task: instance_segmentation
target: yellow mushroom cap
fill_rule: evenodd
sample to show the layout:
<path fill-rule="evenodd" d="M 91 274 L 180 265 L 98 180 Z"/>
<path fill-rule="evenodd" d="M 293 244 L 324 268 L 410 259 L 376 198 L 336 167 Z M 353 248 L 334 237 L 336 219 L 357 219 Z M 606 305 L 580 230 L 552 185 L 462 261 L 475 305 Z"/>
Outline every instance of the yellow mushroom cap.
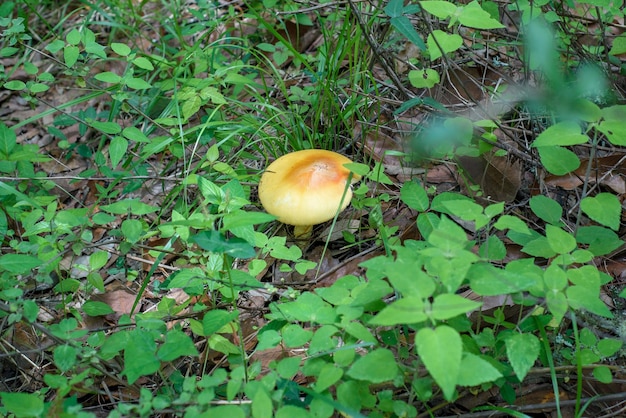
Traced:
<path fill-rule="evenodd" d="M 287 154 L 282 156 L 269 165 L 261 178 L 258 190 L 260 201 L 267 212 L 277 217 L 282 223 L 298 226 L 315 225 L 332 219 L 340 206 L 340 211 L 344 210 L 350 202 L 352 197 L 352 191 L 349 187 L 342 203 L 341 199 L 351 171 L 342 165 L 353 162 L 346 157 L 335 152 L 324 150 L 303 150 Z M 353 173 L 353 180 L 359 179 Z"/>

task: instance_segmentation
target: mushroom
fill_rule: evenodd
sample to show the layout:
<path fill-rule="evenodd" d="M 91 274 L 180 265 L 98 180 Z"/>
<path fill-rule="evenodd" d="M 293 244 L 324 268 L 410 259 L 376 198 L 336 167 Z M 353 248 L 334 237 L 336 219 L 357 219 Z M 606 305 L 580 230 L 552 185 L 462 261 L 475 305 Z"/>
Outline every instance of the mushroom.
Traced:
<path fill-rule="evenodd" d="M 260 201 L 267 212 L 277 217 L 280 222 L 294 226 L 294 234 L 296 238 L 305 239 L 310 237 L 313 225 L 325 222 L 334 218 L 337 213 L 343 211 L 350 203 L 352 196 L 352 191 L 348 181 L 356 182 L 360 178 L 343 165 L 353 162 L 346 157 L 331 151 L 314 149 L 298 151 L 281 156 L 268 166 L 260 180 L 258 190 Z"/>

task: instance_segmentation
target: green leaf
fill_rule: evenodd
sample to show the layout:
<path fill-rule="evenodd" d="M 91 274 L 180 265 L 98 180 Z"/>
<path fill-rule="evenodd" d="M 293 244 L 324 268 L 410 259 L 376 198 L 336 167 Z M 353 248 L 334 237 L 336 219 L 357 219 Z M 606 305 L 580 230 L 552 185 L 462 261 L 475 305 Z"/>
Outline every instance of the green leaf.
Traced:
<path fill-rule="evenodd" d="M 111 168 L 116 168 L 120 162 L 126 155 L 128 147 L 128 141 L 124 138 L 120 136 L 115 136 L 112 140 L 109 147 L 109 154 L 111 161 Z"/>
<path fill-rule="evenodd" d="M 105 122 L 94 120 L 87 120 L 88 124 L 95 129 L 106 134 L 110 134 L 112 135 L 120 133 L 122 129 L 118 123 L 114 122 Z"/>
<path fill-rule="evenodd" d="M 127 127 L 122 130 L 122 135 L 128 139 L 137 142 L 151 142 L 148 138 L 142 131 L 135 127 Z"/>
<path fill-rule="evenodd" d="M 446 19 L 456 13 L 457 9 L 456 5 L 450 2 L 446 1 L 421 1 L 420 3 L 421 7 L 429 13 L 441 19 Z"/>
<path fill-rule="evenodd" d="M 68 44 L 73 45 L 77 45 L 79 44 L 81 40 L 81 36 L 80 32 L 76 29 L 71 29 L 67 34 L 65 38 Z"/>
<path fill-rule="evenodd" d="M 343 375 L 343 370 L 332 363 L 328 363 L 323 366 L 315 382 L 314 386 L 314 390 L 319 393 L 324 391 L 339 381 Z M 396 360 L 392 358 L 393 362 Z M 359 360 L 363 359 L 362 356 Z M 359 379 L 362 380 L 368 380 L 366 379 Z M 352 367 L 354 369 L 354 363 Z M 358 379 L 360 377 L 354 377 Z M 351 372 L 349 370 L 348 374 Z"/>
<path fill-rule="evenodd" d="M 152 63 L 145 57 L 138 57 L 134 59 L 133 58 L 132 62 L 134 65 L 142 69 L 149 71 L 153 71 L 154 67 Z"/>
<path fill-rule="evenodd" d="M 130 88 L 136 90 L 143 90 L 152 88 L 152 85 L 148 82 L 140 78 L 139 78 L 132 77 L 124 79 L 124 81 L 125 85 Z"/>
<path fill-rule="evenodd" d="M 0 256 L 0 269 L 6 270 L 12 273 L 22 274 L 27 273 L 31 270 L 38 267 L 43 264 L 43 261 L 38 258 L 31 256 L 23 254 L 7 254 Z"/>
<path fill-rule="evenodd" d="M 128 56 L 131 52 L 131 48 L 129 47 L 125 44 L 114 42 L 110 44 L 112 50 L 117 54 L 121 56 Z"/>
<path fill-rule="evenodd" d="M 431 315 L 434 320 L 447 320 L 459 315 L 467 313 L 479 308 L 483 304 L 465 298 L 456 294 L 443 293 L 435 297 L 431 309 Z"/>
<path fill-rule="evenodd" d="M 150 333 L 146 331 L 137 329 L 131 332 L 124 353 L 124 371 L 121 373 L 127 377 L 129 384 L 134 384 L 139 377 L 154 373 L 159 371 L 160 363 L 156 356 L 156 344 Z"/>
<path fill-rule="evenodd" d="M 122 233 L 126 240 L 132 243 L 135 243 L 140 240 L 143 235 L 143 226 L 142 222 L 136 219 L 125 219 L 121 225 L 121 229 Z"/>
<path fill-rule="evenodd" d="M 620 240 L 616 233 L 604 227 L 596 226 L 580 227 L 577 232 L 576 238 L 579 243 L 588 244 L 588 250 L 592 252 L 595 256 L 605 255 L 610 253 L 624 244 L 624 241 Z"/>
<path fill-rule="evenodd" d="M 507 253 L 506 248 L 503 242 L 495 235 L 490 235 L 484 243 L 480 246 L 479 250 L 479 254 L 482 258 L 493 261 L 499 261 L 504 259 Z"/>
<path fill-rule="evenodd" d="M 431 61 L 433 61 L 441 57 L 441 56 L 457 50 L 463 45 L 463 40 L 461 36 L 457 34 L 449 34 L 438 29 L 433 31 L 428 35 L 427 42 L 428 49 Z"/>
<path fill-rule="evenodd" d="M 577 169 L 580 165 L 580 160 L 576 154 L 569 150 L 559 146 L 540 146 L 538 150 L 541 162 L 549 173 L 556 175 L 564 175 Z"/>
<path fill-rule="evenodd" d="M 469 353 L 464 353 L 461 363 L 457 384 L 464 386 L 477 386 L 488 382 L 492 382 L 502 377 L 502 374 L 490 363 L 477 355 Z"/>
<path fill-rule="evenodd" d="M 289 324 L 283 328 L 281 332 L 283 337 L 284 343 L 287 348 L 301 347 L 310 341 L 313 336 L 313 332 L 311 330 L 307 330 L 303 329 L 300 325 L 296 324 Z"/>
<path fill-rule="evenodd" d="M 613 318 L 614 316 L 604 302 L 599 298 L 599 289 L 596 291 L 590 291 L 589 286 L 577 285 L 575 286 L 571 286 L 567 288 L 566 292 L 568 304 L 574 309 L 584 309 L 594 314 L 609 318 Z"/>
<path fill-rule="evenodd" d="M 64 61 L 65 63 L 68 68 L 72 68 L 77 61 L 80 53 L 80 51 L 78 47 L 72 45 L 68 45 L 63 49 Z"/>
<path fill-rule="evenodd" d="M 100 81 L 107 83 L 116 84 L 120 82 L 122 78 L 118 75 L 112 72 L 103 72 L 95 75 L 94 78 Z"/>
<path fill-rule="evenodd" d="M 426 46 L 423 41 L 421 37 L 414 27 L 410 20 L 405 16 L 399 16 L 390 18 L 390 23 L 397 31 L 403 35 L 410 41 L 415 45 L 422 51 L 426 50 Z"/>
<path fill-rule="evenodd" d="M 397 366 L 394 354 L 388 349 L 381 348 L 375 350 L 356 360 L 347 372 L 347 375 L 355 379 L 367 381 L 373 383 L 380 383 L 392 380 L 397 376 L 399 370 Z"/>
<path fill-rule="evenodd" d="M 34 394 L 26 393 L 12 393 L 0 392 L 0 398 L 5 409 L 9 412 L 13 414 L 18 418 L 33 417 L 39 417 L 43 416 L 44 410 L 44 401 Z"/>
<path fill-rule="evenodd" d="M 548 224 L 546 227 L 546 237 L 549 244 L 552 249 L 558 254 L 566 254 L 572 252 L 576 247 L 576 240 L 573 236 L 562 229 L 553 225 Z"/>
<path fill-rule="evenodd" d="M 319 296 L 309 292 L 305 292 L 295 301 L 280 304 L 279 310 L 281 313 L 298 321 L 307 322 L 330 323 L 336 316 L 335 310 Z"/>
<path fill-rule="evenodd" d="M 626 53 L 626 33 L 622 33 L 621 35 L 613 39 L 613 42 L 611 50 L 609 52 L 610 55 L 615 55 L 613 56 L 620 55 Z"/>
<path fill-rule="evenodd" d="M 622 209 L 619 199 L 614 195 L 610 193 L 600 193 L 593 197 L 585 197 L 580 203 L 582 211 L 593 220 L 616 231 L 619 229 L 621 217 Z"/>
<path fill-rule="evenodd" d="M 434 329 L 428 328 L 419 329 L 415 338 L 417 347 L 417 352 L 426 367 L 428 371 L 435 381 L 442 389 L 445 399 L 452 400 L 454 396 L 455 388 L 460 373 L 462 354 L 462 341 L 458 332 L 454 329 L 446 325 L 441 325 Z"/>
<path fill-rule="evenodd" d="M 203 327 L 203 336 L 207 337 L 221 330 L 225 326 L 236 319 L 240 313 L 237 311 L 233 311 L 231 312 L 219 309 L 215 309 L 208 312 L 204 315 L 202 323 Z"/>
<path fill-rule="evenodd" d="M 413 87 L 420 88 L 431 88 L 440 82 L 440 77 L 438 72 L 432 69 L 428 68 L 429 69 L 415 70 L 411 70 L 408 75 L 409 81 Z"/>
<path fill-rule="evenodd" d="M 69 370 L 76 365 L 76 363 L 78 352 L 77 348 L 69 345 L 62 345 L 56 347 L 53 354 L 54 362 L 61 372 L 65 372 Z"/>
<path fill-rule="evenodd" d="M 426 321 L 428 317 L 425 312 L 425 308 L 423 300 L 417 297 L 406 297 L 393 302 L 388 305 L 369 321 L 369 323 L 374 325 L 391 326 L 401 324 L 413 324 Z"/>
<path fill-rule="evenodd" d="M 594 368 L 592 372 L 593 376 L 601 383 L 608 384 L 612 382 L 613 378 L 611 370 L 606 366 L 599 366 Z"/>
<path fill-rule="evenodd" d="M 538 357 L 540 352 L 540 344 L 538 338 L 532 334 L 524 334 L 514 333 L 507 337 L 505 341 L 507 356 L 516 375 L 520 381 L 523 381 L 528 372 L 534 364 Z"/>
<path fill-rule="evenodd" d="M 198 356 L 198 352 L 191 338 L 181 330 L 174 329 L 167 332 L 165 342 L 159 349 L 156 356 L 162 361 L 167 362 L 172 361 L 184 356 Z"/>
<path fill-rule="evenodd" d="M 558 225 L 560 222 L 562 214 L 562 207 L 555 201 L 545 196 L 541 195 L 538 195 L 531 198 L 529 203 L 532 211 L 540 218 L 546 222 L 553 225 Z"/>
<path fill-rule="evenodd" d="M 459 22 L 465 26 L 477 29 L 495 29 L 505 27 L 497 20 L 492 18 L 490 14 L 482 8 L 478 2 L 475 0 L 463 7 L 459 17 Z"/>
<path fill-rule="evenodd" d="M 26 84 L 23 82 L 19 80 L 13 80 L 7 82 L 3 84 L 3 87 L 9 90 L 18 91 L 22 90 L 26 88 Z"/>
<path fill-rule="evenodd" d="M 548 307 L 550 311 L 554 316 L 554 320 L 557 324 L 560 323 L 567 311 L 569 306 L 568 301 L 565 295 L 562 291 L 555 291 L 557 290 L 546 293 L 546 302 Z"/>
<path fill-rule="evenodd" d="M 16 146 L 16 136 L 15 132 L 4 124 L 0 122 L 0 156 L 2 156 L 2 159 L 7 158 Z"/>
<path fill-rule="evenodd" d="M 597 349 L 600 355 L 605 358 L 612 356 L 620 350 L 623 344 L 620 340 L 608 338 L 604 338 L 597 343 Z"/>
<path fill-rule="evenodd" d="M 191 237 L 191 240 L 197 244 L 203 249 L 217 253 L 230 255 L 231 257 L 244 259 L 254 257 L 256 253 L 254 248 L 246 241 L 240 238 L 235 237 L 231 238 L 226 238 L 224 234 L 218 231 L 213 230 L 211 231 L 204 231 Z"/>
<path fill-rule="evenodd" d="M 536 137 L 532 144 L 532 147 L 553 146 L 565 146 L 583 144 L 589 141 L 588 136 L 581 133 L 581 128 L 579 123 L 567 121 L 558 123 L 549 127 Z"/>
<path fill-rule="evenodd" d="M 95 301 L 89 301 L 84 304 L 82 308 L 84 313 L 90 316 L 102 316 L 114 313 L 116 312 L 107 304 L 103 302 Z"/>

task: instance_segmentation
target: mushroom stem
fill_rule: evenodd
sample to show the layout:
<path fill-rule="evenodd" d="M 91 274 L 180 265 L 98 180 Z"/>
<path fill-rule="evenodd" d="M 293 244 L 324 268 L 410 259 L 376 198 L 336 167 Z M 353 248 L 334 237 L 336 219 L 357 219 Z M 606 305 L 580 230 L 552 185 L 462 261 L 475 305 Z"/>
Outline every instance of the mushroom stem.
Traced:
<path fill-rule="evenodd" d="M 311 237 L 312 233 L 313 225 L 296 225 L 298 226 L 294 226 L 294 236 L 296 240 L 307 240 Z"/>

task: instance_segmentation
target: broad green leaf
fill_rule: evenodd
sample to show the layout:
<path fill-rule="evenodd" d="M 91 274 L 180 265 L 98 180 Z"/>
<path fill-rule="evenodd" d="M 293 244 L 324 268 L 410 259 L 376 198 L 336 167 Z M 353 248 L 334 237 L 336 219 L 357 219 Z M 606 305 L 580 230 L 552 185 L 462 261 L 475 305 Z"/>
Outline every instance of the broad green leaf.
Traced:
<path fill-rule="evenodd" d="M 488 382 L 492 382 L 502 377 L 502 374 L 490 363 L 477 355 L 469 353 L 464 353 L 461 363 L 457 384 L 463 386 L 477 386 Z"/>
<path fill-rule="evenodd" d="M 203 327 L 203 336 L 209 336 L 221 330 L 225 326 L 236 319 L 240 313 L 237 311 L 231 311 L 231 312 L 219 309 L 215 309 L 208 312 L 204 315 L 202 323 Z"/>
<path fill-rule="evenodd" d="M 291 418 L 298 417 L 305 418 L 314 417 L 311 413 L 305 409 L 294 405 L 285 405 L 277 409 L 274 418 Z M 229 418 L 233 418 L 230 415 Z M 224 416 L 223 414 L 219 416 Z"/>
<path fill-rule="evenodd" d="M 103 302 L 95 301 L 87 301 L 82 307 L 83 312 L 89 316 L 102 316 L 114 313 L 115 311 L 107 304 Z"/>
<path fill-rule="evenodd" d="M 63 50 L 64 60 L 65 64 L 68 68 L 72 68 L 76 63 L 78 59 L 80 52 L 79 48 L 75 46 L 71 45 L 67 45 Z"/>
<path fill-rule="evenodd" d="M 115 136 L 111 141 L 109 148 L 109 154 L 111 162 L 111 168 L 116 168 L 122 159 L 127 156 L 128 142 L 126 139 L 120 136 Z"/>
<path fill-rule="evenodd" d="M 440 78 L 439 73 L 435 70 L 428 68 L 429 69 L 415 70 L 409 70 L 408 77 L 409 81 L 413 87 L 420 88 L 431 88 L 440 82 Z"/>
<path fill-rule="evenodd" d="M 532 239 L 527 240 L 522 243 L 518 242 L 523 246 L 521 250 L 526 253 L 534 257 L 553 258 L 557 253 L 552 249 L 546 237 L 539 236 Z"/>
<path fill-rule="evenodd" d="M 609 338 L 604 338 L 599 341 L 597 345 L 597 349 L 599 353 L 602 357 L 609 357 L 613 355 L 618 352 L 621 348 L 623 344 L 621 340 Z"/>
<path fill-rule="evenodd" d="M 105 251 L 96 251 L 90 255 L 89 260 L 89 268 L 92 270 L 98 270 L 106 265 L 107 261 L 109 260 L 110 254 Z"/>
<path fill-rule="evenodd" d="M 317 392 L 322 392 L 330 387 L 339 381 L 343 375 L 343 369 L 332 363 L 328 363 L 323 366 L 315 382 L 314 389 Z M 359 360 L 363 359 L 362 356 Z M 354 363 L 352 367 L 354 369 Z M 355 378 L 359 379 L 359 377 L 355 377 Z"/>
<path fill-rule="evenodd" d="M 135 243 L 140 240 L 143 235 L 143 226 L 142 222 L 136 219 L 125 219 L 121 225 L 121 230 L 124 237 L 131 243 Z"/>
<path fill-rule="evenodd" d="M 609 54 L 616 56 L 616 55 L 620 55 L 626 53 L 626 33 L 622 33 L 621 35 L 613 39 L 613 42 L 611 50 L 610 49 Z"/>
<path fill-rule="evenodd" d="M 528 372 L 534 364 L 538 357 L 540 352 L 540 344 L 538 338 L 532 334 L 523 334 L 515 333 L 507 337 L 505 341 L 507 356 L 512 367 L 519 381 L 523 381 Z"/>
<path fill-rule="evenodd" d="M 563 318 L 567 312 L 569 306 L 568 304 L 568 300 L 563 292 L 554 290 L 546 293 L 546 302 L 549 309 L 553 316 L 556 323 L 560 323 Z"/>
<path fill-rule="evenodd" d="M 558 254 L 566 254 L 572 252 L 576 247 L 576 240 L 573 235 L 568 233 L 562 229 L 553 225 L 548 224 L 546 227 L 546 237 L 549 244 L 552 249 Z"/>
<path fill-rule="evenodd" d="M 7 158 L 16 146 L 16 135 L 14 130 L 8 127 L 4 124 L 0 122 L 0 155 L 3 159 Z"/>
<path fill-rule="evenodd" d="M 198 186 L 203 196 L 207 201 L 208 204 L 215 204 L 219 205 L 225 200 L 226 196 L 225 192 L 218 186 L 214 183 L 202 177 L 198 177 Z"/>
<path fill-rule="evenodd" d="M 423 300 L 421 298 L 413 297 L 405 297 L 389 304 L 368 322 L 371 324 L 376 325 L 391 326 L 401 324 L 413 324 L 426 321 L 428 317 L 425 312 L 425 308 Z"/>
<path fill-rule="evenodd" d="M 465 298 L 456 294 L 443 293 L 435 297 L 431 309 L 431 315 L 434 320 L 445 320 L 450 319 L 459 315 L 467 313 L 479 308 L 483 304 Z"/>
<path fill-rule="evenodd" d="M 545 196 L 538 195 L 531 198 L 529 203 L 532 211 L 540 218 L 546 222 L 553 225 L 558 225 L 560 222 L 562 214 L 562 207 L 555 201 Z"/>
<path fill-rule="evenodd" d="M 624 244 L 624 241 L 620 240 L 616 233 L 607 228 L 598 226 L 580 227 L 577 232 L 576 238 L 579 243 L 587 244 L 589 250 L 596 256 L 604 255 L 610 253 Z"/>
<path fill-rule="evenodd" d="M 76 365 L 78 352 L 77 348 L 66 344 L 58 346 L 54 349 L 53 356 L 55 365 L 58 367 L 61 372 L 65 372 L 69 370 Z"/>
<path fill-rule="evenodd" d="M 398 17 L 403 15 L 404 11 L 404 1 L 402 0 L 390 0 L 384 8 L 383 10 L 386 15 L 390 17 Z"/>
<path fill-rule="evenodd" d="M 13 273 L 22 274 L 27 273 L 43 264 L 43 261 L 38 258 L 31 256 L 23 254 L 7 254 L 0 256 L 0 270 L 4 270 Z"/>
<path fill-rule="evenodd" d="M 306 330 L 297 324 L 289 324 L 283 328 L 281 332 L 282 334 L 285 345 L 287 348 L 300 347 L 304 345 L 310 341 L 313 336 L 313 332 L 310 330 Z"/>
<path fill-rule="evenodd" d="M 144 90 L 152 88 L 152 85 L 148 82 L 140 78 L 139 78 L 132 77 L 124 79 L 124 81 L 125 85 L 130 88 L 136 90 Z"/>
<path fill-rule="evenodd" d="M 7 82 L 3 84 L 3 87 L 9 90 L 18 91 L 22 90 L 26 88 L 26 84 L 22 81 L 18 80 L 13 80 Z"/>
<path fill-rule="evenodd" d="M 305 292 L 295 301 L 280 304 L 278 309 L 280 313 L 299 321 L 306 322 L 317 322 L 321 320 L 325 323 L 330 319 L 336 317 L 335 310 L 319 296 L 309 292 Z"/>
<path fill-rule="evenodd" d="M 114 135 L 120 133 L 122 130 L 121 126 L 115 122 L 105 122 L 93 120 L 87 120 L 87 123 L 92 127 L 103 133 L 108 134 Z"/>
<path fill-rule="evenodd" d="M 191 338 L 181 330 L 173 329 L 166 332 L 165 343 L 158 349 L 157 356 L 161 361 L 166 362 L 172 361 L 184 356 L 198 356 L 198 352 Z"/>
<path fill-rule="evenodd" d="M 446 325 L 441 325 L 434 329 L 428 328 L 420 329 L 417 333 L 415 339 L 418 353 L 426 368 L 435 381 L 442 389 L 444 396 L 447 400 L 453 400 L 455 389 L 460 372 L 462 355 L 462 341 L 458 332 L 454 329 Z"/>
<path fill-rule="evenodd" d="M 117 54 L 121 56 L 128 56 L 131 52 L 131 48 L 126 45 L 127 44 L 112 42 L 110 45 L 112 50 Z"/>
<path fill-rule="evenodd" d="M 131 332 L 124 351 L 124 371 L 121 373 L 127 377 L 129 384 L 135 383 L 138 378 L 159 371 L 160 363 L 156 356 L 156 344 L 150 332 L 138 329 Z"/>
<path fill-rule="evenodd" d="M 134 65 L 138 67 L 148 71 L 152 71 L 154 70 L 154 66 L 153 65 L 147 58 L 143 57 L 138 57 L 134 59 L 133 58 L 132 62 Z"/>
<path fill-rule="evenodd" d="M 135 127 L 127 127 L 122 130 L 122 135 L 128 139 L 137 142 L 150 142 L 150 141 L 147 137 L 142 131 Z"/>
<path fill-rule="evenodd" d="M 501 230 L 508 229 L 522 234 L 526 234 L 530 235 L 530 230 L 526 224 L 522 220 L 517 217 L 509 215 L 504 215 L 499 218 L 494 225 L 495 229 Z M 560 213 L 559 218 L 560 220 Z"/>
<path fill-rule="evenodd" d="M 515 293 L 537 287 L 538 283 L 542 283 L 542 270 L 533 270 L 533 268 L 520 262 L 513 262 L 508 264 L 506 269 L 498 268 L 487 262 L 480 262 L 472 265 L 467 274 L 470 281 L 471 288 L 478 294 L 484 296 L 494 296 Z"/>
<path fill-rule="evenodd" d="M 358 380 L 364 380 L 373 383 L 380 383 L 393 380 L 398 375 L 398 369 L 394 354 L 388 349 L 381 348 L 375 350 L 356 360 L 347 372 L 347 375 Z"/>
<path fill-rule="evenodd" d="M 223 228 L 228 231 L 238 227 L 255 225 L 272 221 L 276 219 L 276 217 L 264 212 L 254 212 L 239 210 L 226 214 L 223 218 Z"/>
<path fill-rule="evenodd" d="M 34 394 L 18 392 L 19 393 L 14 393 L 0 392 L 0 398 L 5 409 L 19 418 L 32 417 L 39 417 L 43 416 L 44 410 L 44 402 L 41 398 Z"/>
<path fill-rule="evenodd" d="M 544 273 L 544 281 L 545 285 L 549 291 L 561 291 L 567 286 L 568 282 L 567 276 L 565 271 L 560 267 L 554 264 L 550 264 L 546 269 Z"/>
<path fill-rule="evenodd" d="M 622 207 L 618 198 L 614 195 L 610 193 L 600 193 L 593 197 L 585 197 L 580 203 L 582 211 L 593 220 L 616 231 L 619 229 L 622 211 Z"/>
<path fill-rule="evenodd" d="M 600 298 L 599 291 L 591 291 L 588 286 L 576 285 L 567 288 L 566 292 L 568 304 L 574 309 L 583 309 L 592 313 L 598 315 L 608 318 L 613 318 L 613 315 L 607 306 Z"/>
<path fill-rule="evenodd" d="M 107 83 L 115 84 L 120 82 L 122 78 L 118 75 L 112 72 L 103 72 L 95 75 L 94 78 L 97 80 Z"/>
<path fill-rule="evenodd" d="M 626 119 L 626 106 L 622 105 L 617 105 L 608 107 L 602 109 L 602 121 L 597 125 L 597 129 L 604 134 L 613 145 L 620 146 L 626 145 L 626 128 L 624 122 Z"/>
<path fill-rule="evenodd" d="M 537 148 L 538 150 L 541 162 L 549 173 L 556 175 L 564 175 L 577 169 L 580 165 L 580 161 L 577 155 L 568 149 L 558 146 L 542 146 Z"/>
<path fill-rule="evenodd" d="M 507 253 L 506 248 L 503 242 L 495 235 L 490 235 L 484 243 L 480 246 L 479 250 L 479 254 L 482 258 L 493 261 L 499 261 L 504 259 Z"/>
<path fill-rule="evenodd" d="M 428 36 L 427 40 L 428 52 L 429 52 L 431 61 L 433 61 L 441 57 L 441 56 L 457 50 L 462 46 L 463 40 L 459 34 L 449 34 L 438 29 L 431 32 Z"/>
<path fill-rule="evenodd" d="M 497 20 L 492 18 L 490 14 L 482 8 L 478 2 L 475 0 L 463 7 L 458 19 L 461 24 L 468 27 L 478 29 L 495 29 L 505 27 Z"/>
<path fill-rule="evenodd" d="M 595 378 L 601 383 L 608 384 L 612 382 L 613 378 L 612 373 L 610 368 L 606 366 L 597 366 L 599 367 L 594 367 L 592 373 L 594 377 Z"/>
<path fill-rule="evenodd" d="M 537 137 L 532 143 L 532 147 L 553 146 L 567 146 L 587 143 L 589 139 L 588 136 L 581 133 L 581 128 L 579 124 L 574 122 L 567 121 L 565 122 L 561 122 L 551 126 L 541 133 Z"/>
<path fill-rule="evenodd" d="M 80 32 L 76 29 L 71 29 L 67 34 L 65 38 L 68 44 L 73 45 L 77 45 L 79 44 L 81 40 L 81 36 Z"/>
<path fill-rule="evenodd" d="M 433 15 L 441 19 L 446 19 L 451 16 L 457 12 L 457 6 L 451 2 L 445 1 L 421 1 L 420 4 L 424 10 Z"/>
<path fill-rule="evenodd" d="M 413 181 L 404 183 L 402 187 L 400 192 L 400 196 L 403 202 L 412 209 L 422 212 L 428 210 L 429 204 L 429 199 L 425 189 L 424 190 L 423 186 Z"/>

